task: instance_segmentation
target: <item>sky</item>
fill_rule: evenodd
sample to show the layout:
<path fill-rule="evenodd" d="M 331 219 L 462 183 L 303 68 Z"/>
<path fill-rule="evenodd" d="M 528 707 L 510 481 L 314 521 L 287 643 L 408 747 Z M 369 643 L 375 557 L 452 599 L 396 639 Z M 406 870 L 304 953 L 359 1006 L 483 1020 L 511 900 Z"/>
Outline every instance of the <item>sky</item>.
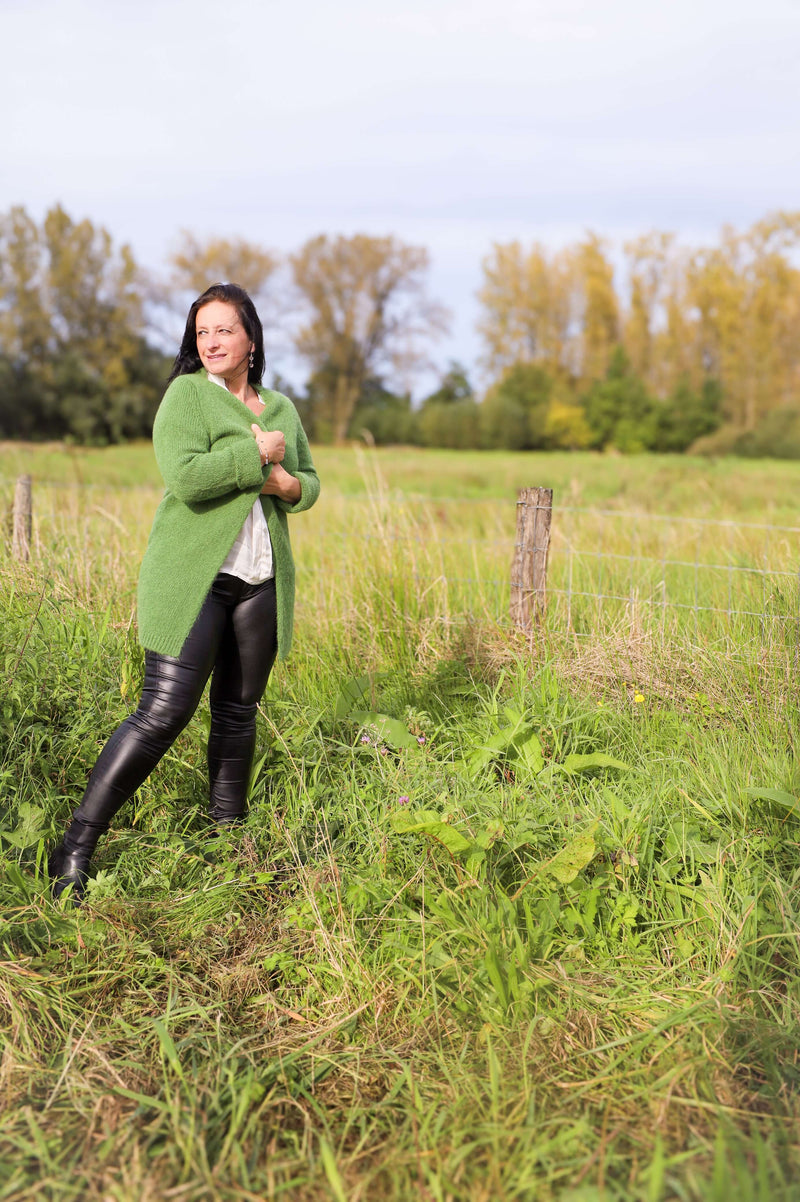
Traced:
<path fill-rule="evenodd" d="M 515 239 L 556 249 L 594 230 L 619 248 L 625 239 L 655 229 L 672 230 L 687 244 L 714 243 L 724 222 L 743 228 L 772 210 L 800 208 L 800 0 L 591 0 L 259 0 L 0 0 L 0 110 L 5 116 L 0 157 L 0 212 L 20 203 L 38 220 L 58 201 L 76 221 L 86 217 L 107 227 L 116 243 L 129 242 L 142 266 L 161 272 L 182 228 L 204 236 L 243 237 L 287 254 L 318 233 L 391 234 L 431 252 L 430 293 L 452 312 L 451 333 L 431 348 L 437 369 L 458 358 L 480 383 L 477 291 L 491 244 Z"/>

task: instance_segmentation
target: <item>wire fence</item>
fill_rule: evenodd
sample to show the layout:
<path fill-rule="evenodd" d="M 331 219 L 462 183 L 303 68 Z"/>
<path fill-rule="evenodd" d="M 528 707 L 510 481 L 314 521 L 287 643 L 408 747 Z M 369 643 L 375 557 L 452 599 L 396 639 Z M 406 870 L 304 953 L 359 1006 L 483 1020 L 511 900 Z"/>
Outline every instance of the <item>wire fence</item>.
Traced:
<path fill-rule="evenodd" d="M 573 631 L 587 633 L 621 620 L 661 630 L 664 635 L 689 637 L 696 642 L 714 643 L 727 653 L 748 656 L 797 636 L 798 615 L 798 527 L 610 510 L 585 510 L 567 507 L 558 510 L 548 588 L 562 619 Z"/>
<path fill-rule="evenodd" d="M 553 504 L 544 584 L 540 617 L 550 631 L 581 637 L 600 637 L 624 627 L 713 646 L 729 655 L 751 658 L 770 648 L 798 643 L 800 526 L 557 504 Z M 533 586 L 515 577 L 521 551 L 540 554 L 541 548 L 521 548 L 509 502 L 395 496 L 393 515 L 377 529 L 358 519 L 358 539 L 390 552 L 396 571 L 407 571 L 420 590 L 436 588 L 438 598 L 446 591 L 448 612 L 473 613 L 479 609 L 501 624 L 512 623 L 515 588 Z M 347 545 L 356 534 L 353 528 L 339 531 L 343 570 L 347 572 Z M 403 511 L 412 504 L 415 521 L 403 523 Z M 363 515 L 364 498 L 352 498 L 349 503 Z"/>
<path fill-rule="evenodd" d="M 292 526 L 304 588 L 330 590 L 335 579 L 345 588 L 391 589 L 400 576 L 413 585 L 415 606 L 446 612 L 449 620 L 480 614 L 501 625 L 511 625 L 515 589 L 542 590 L 539 619 L 551 632 L 598 639 L 624 627 L 697 642 L 747 659 L 773 648 L 798 645 L 800 526 L 561 504 L 554 499 L 546 549 L 521 546 L 514 502 L 505 499 L 422 496 L 387 490 L 381 493 L 334 494 Z M 161 490 L 66 486 L 36 482 L 31 541 L 35 560 L 50 561 L 57 550 L 77 579 L 82 571 L 89 591 L 90 578 L 104 570 L 118 578 L 134 577 Z M 543 582 L 515 579 L 522 554 L 538 555 L 547 568 Z"/>

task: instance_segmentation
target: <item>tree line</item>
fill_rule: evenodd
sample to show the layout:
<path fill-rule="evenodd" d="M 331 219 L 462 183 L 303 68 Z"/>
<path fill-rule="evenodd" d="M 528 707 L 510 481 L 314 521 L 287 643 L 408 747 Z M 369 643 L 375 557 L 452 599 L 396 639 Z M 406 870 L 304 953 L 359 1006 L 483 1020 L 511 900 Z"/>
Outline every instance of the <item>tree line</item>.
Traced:
<path fill-rule="evenodd" d="M 495 244 L 483 262 L 478 331 L 487 386 L 478 395 L 462 366 L 452 363 L 431 394 L 412 406 L 411 384 L 428 360 L 433 341 L 447 329 L 449 314 L 428 294 L 429 252 L 393 237 L 318 235 L 287 257 L 245 239 L 199 238 L 184 230 L 175 243 L 161 278 L 140 268 L 129 246 L 116 246 L 108 231 L 86 219 L 76 222 L 57 204 L 38 223 L 19 205 L 0 215 L 0 436 L 8 438 L 69 438 L 79 442 L 108 443 L 149 435 L 171 361 L 164 348 L 176 344 L 189 302 L 211 282 L 234 279 L 252 294 L 264 322 L 268 352 L 290 349 L 309 372 L 302 390 L 290 389 L 312 437 L 323 442 L 362 436 L 377 443 L 405 442 L 433 446 L 526 449 L 698 450 L 800 455 L 800 272 L 794 262 L 800 238 L 800 213 L 775 213 L 742 232 L 726 227 L 713 247 L 683 248 L 671 234 L 654 232 L 626 244 L 621 258 L 595 233 L 560 251 L 513 242 Z"/>

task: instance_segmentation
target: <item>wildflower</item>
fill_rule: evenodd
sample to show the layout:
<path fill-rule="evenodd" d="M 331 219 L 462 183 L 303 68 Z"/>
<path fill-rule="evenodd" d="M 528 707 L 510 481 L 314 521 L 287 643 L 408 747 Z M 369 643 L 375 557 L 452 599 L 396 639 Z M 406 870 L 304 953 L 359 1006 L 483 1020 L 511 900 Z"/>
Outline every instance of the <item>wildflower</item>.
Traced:
<path fill-rule="evenodd" d="M 417 743 L 421 746 L 426 743 L 426 735 L 422 734 L 417 737 Z"/>
<path fill-rule="evenodd" d="M 360 740 L 361 744 L 370 744 L 371 742 L 370 736 L 366 734 L 362 734 Z"/>
<path fill-rule="evenodd" d="M 410 799 L 408 795 L 403 795 L 398 798 L 398 804 L 402 806 L 407 805 Z"/>
<path fill-rule="evenodd" d="M 637 692 L 634 696 L 634 701 L 636 704 L 640 704 L 644 703 L 645 699 L 642 694 Z"/>

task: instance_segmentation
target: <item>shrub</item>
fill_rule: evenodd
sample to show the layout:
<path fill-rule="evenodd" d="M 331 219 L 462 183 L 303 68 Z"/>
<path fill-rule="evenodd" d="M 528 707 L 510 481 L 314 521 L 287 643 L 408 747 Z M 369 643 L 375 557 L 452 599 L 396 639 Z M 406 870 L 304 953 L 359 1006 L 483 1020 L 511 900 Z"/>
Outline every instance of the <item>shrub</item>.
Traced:
<path fill-rule="evenodd" d="M 754 430 L 740 434 L 735 445 L 735 453 L 745 457 L 771 457 L 785 459 L 800 459 L 800 408 L 787 406 L 774 410 L 763 417 Z"/>

